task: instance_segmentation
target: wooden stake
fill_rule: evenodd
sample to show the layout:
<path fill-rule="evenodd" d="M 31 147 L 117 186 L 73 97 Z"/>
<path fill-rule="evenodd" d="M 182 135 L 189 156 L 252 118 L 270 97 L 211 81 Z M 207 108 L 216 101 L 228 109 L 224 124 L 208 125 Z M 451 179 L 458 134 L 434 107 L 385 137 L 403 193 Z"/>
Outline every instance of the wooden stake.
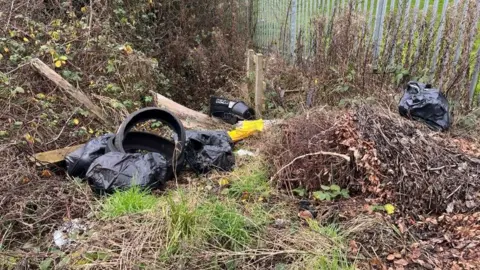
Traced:
<path fill-rule="evenodd" d="M 183 125 L 187 128 L 198 128 L 211 129 L 216 127 L 223 128 L 227 129 L 226 124 L 222 121 L 220 119 L 214 118 L 202 113 L 188 108 L 164 96 L 153 91 L 149 91 L 153 95 L 156 106 L 163 108 L 169 111 L 174 114 L 182 121 Z"/>
<path fill-rule="evenodd" d="M 81 90 L 76 88 L 58 74 L 38 58 L 31 59 L 31 66 L 37 70 L 43 76 L 51 81 L 57 86 L 63 90 L 69 95 L 82 104 L 96 116 L 100 120 L 105 124 L 112 125 L 108 119 L 103 113 L 101 109 L 92 102 Z"/>
<path fill-rule="evenodd" d="M 250 79 L 252 75 L 255 71 L 254 58 L 255 54 L 254 50 L 250 49 L 247 53 L 247 78 Z"/>
<path fill-rule="evenodd" d="M 256 66 L 255 77 L 255 110 L 256 114 L 258 117 L 262 117 L 263 112 L 264 108 L 264 85 L 263 78 L 264 80 L 263 67 L 264 62 L 263 59 L 263 55 L 261 54 L 256 54 L 255 57 Z"/>

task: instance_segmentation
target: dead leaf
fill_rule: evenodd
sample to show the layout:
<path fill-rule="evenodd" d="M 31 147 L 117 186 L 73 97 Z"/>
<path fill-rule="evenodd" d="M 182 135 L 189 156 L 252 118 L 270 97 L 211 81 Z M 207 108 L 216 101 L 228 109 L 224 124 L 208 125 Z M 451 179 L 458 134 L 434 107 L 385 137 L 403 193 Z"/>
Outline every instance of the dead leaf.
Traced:
<path fill-rule="evenodd" d="M 399 259 L 403 257 L 402 256 L 400 253 L 395 253 L 393 254 L 395 258 Z"/>
<path fill-rule="evenodd" d="M 409 264 L 408 261 L 407 261 L 404 259 L 400 259 L 398 260 L 397 260 L 393 263 L 396 265 L 407 266 Z"/>
<path fill-rule="evenodd" d="M 355 240 L 351 240 L 349 243 L 350 252 L 354 254 L 357 254 L 359 249 L 357 244 Z"/>
<path fill-rule="evenodd" d="M 395 258 L 394 254 L 390 254 L 387 256 L 387 260 L 390 261 L 396 260 L 395 259 Z"/>
<path fill-rule="evenodd" d="M 41 176 L 47 178 L 48 178 L 52 177 L 52 172 L 50 170 L 46 169 L 42 171 Z"/>
<path fill-rule="evenodd" d="M 404 234 L 406 230 L 406 227 L 403 221 L 399 221 L 398 223 L 398 227 L 401 233 Z"/>
<path fill-rule="evenodd" d="M 313 216 L 311 212 L 307 210 L 303 210 L 298 213 L 298 217 L 299 217 L 306 220 L 313 219 Z"/>

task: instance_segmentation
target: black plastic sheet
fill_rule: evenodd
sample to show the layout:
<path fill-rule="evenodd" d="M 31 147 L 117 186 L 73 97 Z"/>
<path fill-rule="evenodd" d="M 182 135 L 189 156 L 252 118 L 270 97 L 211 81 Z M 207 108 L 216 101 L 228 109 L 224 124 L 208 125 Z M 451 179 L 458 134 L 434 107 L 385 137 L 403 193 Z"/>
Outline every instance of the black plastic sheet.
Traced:
<path fill-rule="evenodd" d="M 88 182 L 93 190 L 97 193 L 101 194 L 108 193 L 112 193 L 116 190 L 122 190 L 134 186 L 138 186 L 144 189 L 151 189 L 160 188 L 164 185 L 167 171 L 167 161 L 161 154 L 152 152 L 144 154 L 137 153 L 129 154 L 117 152 L 109 152 L 95 160 L 91 165 L 86 175 Z"/>
<path fill-rule="evenodd" d="M 105 150 L 107 145 L 107 141 L 114 135 L 112 134 L 106 134 L 99 137 L 95 138 L 91 140 L 82 147 L 73 152 L 69 154 L 65 157 L 67 170 L 68 174 L 73 177 L 78 177 L 83 178 L 92 162 L 99 157 L 105 154 Z"/>
<path fill-rule="evenodd" d="M 408 83 L 403 96 L 400 101 L 399 106 L 399 112 L 401 116 L 418 121 L 425 122 L 431 129 L 439 131 L 447 131 L 451 123 L 448 104 L 448 101 L 444 95 L 440 90 L 433 88 L 429 85 L 413 81 Z"/>
<path fill-rule="evenodd" d="M 216 169 L 222 171 L 231 171 L 235 163 L 235 158 L 233 152 L 233 143 L 227 132 L 223 131 L 186 131 L 186 140 L 185 157 L 188 165 L 197 173 L 205 173 L 213 169 Z"/>

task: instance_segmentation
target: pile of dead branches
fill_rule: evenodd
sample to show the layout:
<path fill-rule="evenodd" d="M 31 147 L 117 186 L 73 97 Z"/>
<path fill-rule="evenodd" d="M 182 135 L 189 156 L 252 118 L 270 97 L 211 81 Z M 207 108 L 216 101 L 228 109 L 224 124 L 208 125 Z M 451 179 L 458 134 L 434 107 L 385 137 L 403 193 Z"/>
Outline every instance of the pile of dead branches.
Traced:
<path fill-rule="evenodd" d="M 394 203 L 399 209 L 416 214 L 452 212 L 475 212 L 480 208 L 479 192 L 480 188 L 480 161 L 470 153 L 463 152 L 464 145 L 460 146 L 450 135 L 433 132 L 426 128 L 422 124 L 404 119 L 396 113 L 378 107 L 361 106 L 349 111 L 331 111 L 324 109 L 317 109 L 286 122 L 271 144 L 267 146 L 268 155 L 274 166 L 273 179 L 281 186 L 290 190 L 300 187 L 312 191 L 318 190 L 321 185 L 336 184 L 349 189 L 351 195 L 361 194 L 390 203 Z"/>

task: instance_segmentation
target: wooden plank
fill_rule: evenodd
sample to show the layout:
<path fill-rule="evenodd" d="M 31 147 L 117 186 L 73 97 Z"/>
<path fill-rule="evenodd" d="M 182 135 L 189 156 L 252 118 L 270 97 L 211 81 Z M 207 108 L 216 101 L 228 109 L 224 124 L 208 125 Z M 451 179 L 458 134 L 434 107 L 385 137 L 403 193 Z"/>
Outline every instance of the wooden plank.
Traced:
<path fill-rule="evenodd" d="M 264 77 L 263 70 L 263 63 L 264 63 L 262 54 L 257 54 L 255 55 L 257 66 L 256 64 L 255 83 L 255 109 L 256 115 L 261 119 L 264 108 L 264 88 L 263 81 Z"/>
<path fill-rule="evenodd" d="M 228 125 L 219 119 L 207 115 L 197 111 L 193 110 L 182 105 L 164 96 L 153 91 L 150 92 L 154 98 L 155 105 L 159 107 L 167 110 L 176 115 L 182 122 L 185 127 L 191 129 L 211 129 L 216 128 L 227 129 Z"/>
<path fill-rule="evenodd" d="M 34 154 L 33 158 L 35 159 L 31 160 L 40 164 L 40 165 L 57 164 L 63 161 L 64 161 L 66 155 L 84 146 L 84 144 L 78 144 L 80 145 L 76 145 L 63 148 L 49 151 L 40 153 Z"/>
<path fill-rule="evenodd" d="M 35 58 L 30 61 L 31 66 L 37 70 L 43 76 L 51 81 L 57 86 L 63 90 L 69 95 L 82 104 L 96 116 L 100 120 L 105 124 L 111 125 L 111 123 L 101 109 L 92 102 L 81 90 L 74 87 L 69 82 L 64 79 L 57 73 L 38 58 Z"/>

